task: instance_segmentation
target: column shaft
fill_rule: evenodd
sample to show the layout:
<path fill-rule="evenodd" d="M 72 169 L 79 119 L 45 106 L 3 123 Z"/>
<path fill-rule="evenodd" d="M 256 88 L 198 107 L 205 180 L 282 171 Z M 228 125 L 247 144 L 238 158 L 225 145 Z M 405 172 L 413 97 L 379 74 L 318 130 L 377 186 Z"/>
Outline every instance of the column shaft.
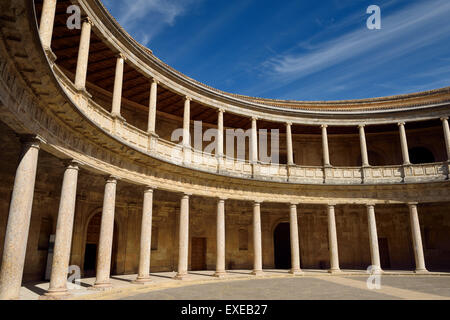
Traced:
<path fill-rule="evenodd" d="M 41 15 L 40 26 L 39 30 L 42 44 L 44 48 L 49 49 L 51 46 L 52 37 L 54 25 L 54 21 L 56 9 L 56 5 L 57 1 L 55 0 L 44 0 Z"/>
<path fill-rule="evenodd" d="M 328 205 L 328 233 L 329 239 L 330 261 L 330 273 L 339 272 L 340 270 L 339 264 L 338 247 L 337 235 L 335 217 L 335 209 L 334 205 Z"/>
<path fill-rule="evenodd" d="M 330 163 L 329 151 L 328 142 L 327 129 L 327 125 L 323 125 L 321 126 L 322 130 L 322 140 L 323 158 L 323 164 L 324 166 L 328 166 L 332 165 Z"/>
<path fill-rule="evenodd" d="M 258 143 L 257 138 L 258 140 L 257 129 L 257 118 L 252 117 L 251 139 L 251 150 L 250 154 L 251 158 L 250 159 L 252 163 L 257 163 L 258 161 Z"/>
<path fill-rule="evenodd" d="M 178 268 L 178 272 L 175 279 L 182 279 L 187 276 L 188 268 L 188 259 L 189 237 L 189 195 L 184 194 L 181 199 L 180 211 L 179 232 L 179 249 Z"/>
<path fill-rule="evenodd" d="M 138 275 L 136 281 L 138 283 L 145 283 L 150 282 L 150 269 L 151 247 L 152 225 L 153 194 L 153 188 L 147 187 L 144 193 L 143 206 L 142 217 L 141 230 L 140 247 L 139 266 Z"/>
<path fill-rule="evenodd" d="M 218 132 L 217 151 L 217 156 L 219 157 L 223 157 L 224 155 L 224 125 L 223 123 L 224 111 L 223 109 L 219 109 L 218 112 Z"/>
<path fill-rule="evenodd" d="M 22 152 L 16 172 L 11 200 L 10 205 L 5 237 L 0 274 L 0 300 L 18 299 L 21 286 L 27 245 L 33 200 L 35 182 L 39 148 L 39 142 L 36 140 L 29 140 L 23 142 Z"/>
<path fill-rule="evenodd" d="M 409 165 L 410 163 L 408 147 L 407 138 L 405 128 L 405 123 L 402 122 L 398 124 L 399 128 L 400 136 L 401 147 L 403 160 L 403 164 L 405 165 Z"/>
<path fill-rule="evenodd" d="M 80 41 L 75 79 L 75 86 L 80 90 L 85 89 L 86 83 L 87 72 L 89 53 L 90 42 L 92 22 L 87 18 L 84 22 L 83 20 Z"/>
<path fill-rule="evenodd" d="M 292 132 L 291 127 L 291 123 L 287 123 L 286 126 L 286 136 L 287 154 L 287 164 L 290 165 L 294 165 L 293 151 Z"/>
<path fill-rule="evenodd" d="M 293 204 L 290 207 L 290 234 L 291 256 L 291 268 L 290 273 L 297 274 L 301 272 L 300 265 L 300 258 L 299 241 L 298 228 L 297 209 L 297 205 Z"/>
<path fill-rule="evenodd" d="M 216 271 L 215 276 L 220 277 L 226 275 L 225 266 L 225 200 L 219 198 L 217 205 L 217 244 Z"/>
<path fill-rule="evenodd" d="M 420 226 L 417 208 L 417 204 L 409 204 L 410 216 L 411 229 L 413 245 L 416 267 L 416 272 L 418 273 L 423 272 L 427 272 L 425 265 L 424 255 L 422 242 Z"/>
<path fill-rule="evenodd" d="M 156 119 L 157 96 L 157 94 L 158 82 L 154 79 L 153 80 L 151 84 L 150 96 L 149 105 L 148 126 L 148 130 L 146 130 L 150 133 L 155 133 Z"/>
<path fill-rule="evenodd" d="M 101 222 L 99 242 L 97 258 L 97 262 L 96 281 L 94 287 L 100 288 L 111 287 L 110 279 L 112 247 L 113 243 L 114 225 L 115 205 L 116 191 L 117 179 L 113 177 L 109 177 L 106 182 L 104 194 L 103 208 Z"/>
<path fill-rule="evenodd" d="M 378 240 L 376 221 L 375 213 L 375 209 L 373 205 L 368 205 L 367 208 L 368 219 L 369 241 L 371 257 L 372 271 L 380 271 L 381 269 Z"/>
<path fill-rule="evenodd" d="M 186 97 L 184 105 L 183 127 L 183 146 L 188 147 L 192 146 L 191 145 L 190 138 L 190 103 L 191 99 L 187 97 Z"/>
<path fill-rule="evenodd" d="M 450 130 L 448 121 L 448 117 L 445 117 L 441 119 L 443 124 L 443 128 L 445 141 L 446 148 L 447 160 L 449 160 L 450 162 Z"/>
<path fill-rule="evenodd" d="M 361 152 L 362 166 L 364 167 L 369 166 L 369 162 L 368 155 L 366 139 L 364 126 L 362 125 L 360 126 L 359 126 L 360 146 Z"/>
<path fill-rule="evenodd" d="M 121 108 L 122 92 L 123 80 L 124 62 L 124 58 L 121 53 L 117 58 L 115 76 L 114 87 L 112 105 L 112 110 L 111 112 L 113 116 L 117 116 L 120 117 L 121 115 Z"/>
<path fill-rule="evenodd" d="M 75 210 L 78 175 L 79 168 L 77 162 L 70 162 L 67 167 L 64 174 L 57 222 L 56 233 L 50 283 L 48 293 L 45 295 L 62 295 L 67 294 L 67 277 L 70 257 Z"/>
<path fill-rule="evenodd" d="M 260 275 L 263 273 L 262 266 L 262 257 L 261 228 L 261 224 L 260 203 L 255 201 L 253 211 L 253 235 L 254 257 L 254 262 L 253 275 Z"/>

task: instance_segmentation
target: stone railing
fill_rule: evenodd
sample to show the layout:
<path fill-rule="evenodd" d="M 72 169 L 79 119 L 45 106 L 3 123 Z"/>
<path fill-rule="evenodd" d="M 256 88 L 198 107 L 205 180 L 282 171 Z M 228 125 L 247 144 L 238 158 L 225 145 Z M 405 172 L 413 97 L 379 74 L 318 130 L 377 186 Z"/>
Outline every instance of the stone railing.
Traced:
<path fill-rule="evenodd" d="M 73 84 L 58 67 L 54 66 L 55 73 L 67 95 L 74 101 L 79 109 L 93 122 L 100 128 L 122 142 L 147 155 L 162 161 L 178 165 L 195 170 L 238 178 L 255 179 L 264 181 L 283 182 L 302 184 L 330 184 L 349 185 L 372 184 L 417 183 L 423 182 L 442 181 L 449 178 L 449 163 L 438 163 L 402 166 L 364 167 L 321 167 L 259 163 L 251 163 L 247 161 L 225 157 L 220 160 L 213 155 L 179 145 L 152 135 L 131 125 L 122 119 L 113 117 L 110 113 L 90 98 L 88 94 L 76 90 Z"/>

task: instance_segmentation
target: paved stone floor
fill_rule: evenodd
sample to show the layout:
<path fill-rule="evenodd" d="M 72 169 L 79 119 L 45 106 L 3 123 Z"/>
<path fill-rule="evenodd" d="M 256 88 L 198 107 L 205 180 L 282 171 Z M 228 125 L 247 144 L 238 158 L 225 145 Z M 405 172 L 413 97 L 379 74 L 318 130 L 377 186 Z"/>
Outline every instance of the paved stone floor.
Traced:
<path fill-rule="evenodd" d="M 152 282 L 147 285 L 136 285 L 131 282 L 137 275 L 112 276 L 113 289 L 105 292 L 92 291 L 88 289 L 94 282 L 95 278 L 81 279 L 81 286 L 73 288 L 70 292 L 72 299 L 120 299 L 143 300 L 291 300 L 315 300 L 319 299 L 336 300 L 356 300 L 429 299 L 433 300 L 450 299 L 450 273 L 431 273 L 427 275 L 416 275 L 408 271 L 390 271 L 380 277 L 381 289 L 368 289 L 367 284 L 368 275 L 363 270 L 345 270 L 341 275 L 331 275 L 323 270 L 306 270 L 304 276 L 294 277 L 285 270 L 265 270 L 265 276 L 261 277 L 252 276 L 248 270 L 232 270 L 224 280 L 219 280 L 213 277 L 213 271 L 207 271 L 191 272 L 187 280 L 180 281 L 173 280 L 174 272 L 152 273 Z M 38 299 L 48 287 L 48 283 L 41 282 L 22 286 L 21 299 L 28 300 Z"/>

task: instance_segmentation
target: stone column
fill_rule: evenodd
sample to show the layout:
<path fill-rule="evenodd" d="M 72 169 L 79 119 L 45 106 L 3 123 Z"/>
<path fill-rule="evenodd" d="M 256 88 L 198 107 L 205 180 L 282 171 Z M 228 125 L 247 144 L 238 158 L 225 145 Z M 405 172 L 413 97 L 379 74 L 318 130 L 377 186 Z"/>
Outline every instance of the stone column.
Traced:
<path fill-rule="evenodd" d="M 321 125 L 322 133 L 322 140 L 323 158 L 323 164 L 326 168 L 327 167 L 331 166 L 330 162 L 329 153 L 328 140 L 327 133 L 327 129 L 328 125 Z"/>
<path fill-rule="evenodd" d="M 39 31 L 41 39 L 42 44 L 45 50 L 51 52 L 51 44 L 54 25 L 54 21 L 56 9 L 56 5 L 57 1 L 55 0 L 44 0 L 41 15 L 40 26 Z"/>
<path fill-rule="evenodd" d="M 368 156 L 366 139 L 364 125 L 360 125 L 359 128 L 360 146 L 361 152 L 362 166 L 365 167 L 369 166 L 369 161 Z"/>
<path fill-rule="evenodd" d="M 150 133 L 155 134 L 156 116 L 157 95 L 158 81 L 154 79 L 153 79 L 151 83 L 150 97 L 149 104 L 148 126 L 148 133 Z"/>
<path fill-rule="evenodd" d="M 111 288 L 112 286 L 110 280 L 111 258 L 113 241 L 114 227 L 115 203 L 116 194 L 117 178 L 110 176 L 107 180 L 105 186 L 103 206 L 101 221 L 100 233 L 97 260 L 96 281 L 93 288 L 104 289 Z"/>
<path fill-rule="evenodd" d="M 49 291 L 44 295 L 49 296 L 56 296 L 67 295 L 67 278 L 70 259 L 76 201 L 76 194 L 79 168 L 77 162 L 71 160 L 66 167 L 64 174 L 58 214 L 55 240 Z"/>
<path fill-rule="evenodd" d="M 181 199 L 180 211 L 179 230 L 179 248 L 178 267 L 178 271 L 175 279 L 180 280 L 185 279 L 188 274 L 188 259 L 189 237 L 189 194 L 184 194 Z"/>
<path fill-rule="evenodd" d="M 183 124 L 183 146 L 185 147 L 189 147 L 191 146 L 190 137 L 190 106 L 191 98 L 189 97 L 185 97 L 184 109 Z"/>
<path fill-rule="evenodd" d="M 298 275 L 303 274 L 300 267 L 300 261 L 299 238 L 298 231 L 297 208 L 297 204 L 290 204 L 290 234 L 291 256 L 291 268 L 290 273 L 294 275 Z"/>
<path fill-rule="evenodd" d="M 441 119 L 443 126 L 444 135 L 446 148 L 447 158 L 448 161 L 450 161 L 450 130 L 448 120 L 450 118 L 446 117 L 441 118 Z"/>
<path fill-rule="evenodd" d="M 258 140 L 257 129 L 257 119 L 256 117 L 252 117 L 251 137 L 250 141 L 251 145 L 251 150 L 250 154 L 251 158 L 250 157 L 250 162 L 255 163 L 259 162 L 258 161 L 258 143 L 257 138 Z"/>
<path fill-rule="evenodd" d="M 219 109 L 218 112 L 218 135 L 217 140 L 218 138 L 217 145 L 217 156 L 218 158 L 222 158 L 224 155 L 224 125 L 223 123 L 224 111 L 225 113 L 224 109 Z"/>
<path fill-rule="evenodd" d="M 335 273 L 340 272 L 339 262 L 338 249 L 337 233 L 336 229 L 335 214 L 335 205 L 328 205 L 328 235 L 329 239 L 330 261 L 330 268 L 329 273 Z"/>
<path fill-rule="evenodd" d="M 153 187 L 147 187 L 144 192 L 143 208 L 142 215 L 140 247 L 139 266 L 138 275 L 134 283 L 141 284 L 146 284 L 151 282 L 150 275 L 150 267 L 151 247 L 152 225 L 153 194 Z"/>
<path fill-rule="evenodd" d="M 0 274 L 0 300 L 18 299 L 21 286 L 28 238 L 32 207 L 37 166 L 40 141 L 34 137 L 27 137 L 22 139 L 22 152 L 16 172 L 9 210 L 8 220 L 6 229 Z"/>
<path fill-rule="evenodd" d="M 375 209 L 374 205 L 367 205 L 368 222 L 369 238 L 370 251 L 371 255 L 372 272 L 381 272 L 381 267 L 379 251 L 378 239 L 376 222 L 375 213 Z"/>
<path fill-rule="evenodd" d="M 286 124 L 286 136 L 287 156 L 287 164 L 290 165 L 294 165 L 293 150 L 292 135 L 292 131 L 291 129 L 292 123 L 288 122 Z"/>
<path fill-rule="evenodd" d="M 117 57 L 116 66 L 114 86 L 112 105 L 112 109 L 111 114 L 116 117 L 121 118 L 121 111 L 122 89 L 123 83 L 124 61 L 124 55 L 120 53 Z"/>
<path fill-rule="evenodd" d="M 217 205 L 217 250 L 216 269 L 215 276 L 220 278 L 226 276 L 225 265 L 225 199 L 219 199 Z"/>
<path fill-rule="evenodd" d="M 408 165 L 410 164 L 409 153 L 408 149 L 407 138 L 405 128 L 405 123 L 403 122 L 399 122 L 401 123 L 398 123 L 400 135 L 400 139 L 402 152 L 403 162 L 404 165 Z"/>
<path fill-rule="evenodd" d="M 417 208 L 417 203 L 408 203 L 410 214 L 411 231 L 413 244 L 413 248 L 415 257 L 416 268 L 415 273 L 426 273 L 428 272 L 425 266 L 424 254 L 423 249 L 421 234 L 420 226 Z"/>
<path fill-rule="evenodd" d="M 254 266 L 252 274 L 258 276 L 263 275 L 262 262 L 262 251 L 261 228 L 261 221 L 260 206 L 260 202 L 255 201 L 253 205 L 253 236 L 254 258 Z"/>
<path fill-rule="evenodd" d="M 78 56 L 76 71 L 75 80 L 75 87 L 79 90 L 85 90 L 87 73 L 88 61 L 89 55 L 90 39 L 91 35 L 92 21 L 87 17 L 83 22 L 82 27 L 80 41 Z"/>

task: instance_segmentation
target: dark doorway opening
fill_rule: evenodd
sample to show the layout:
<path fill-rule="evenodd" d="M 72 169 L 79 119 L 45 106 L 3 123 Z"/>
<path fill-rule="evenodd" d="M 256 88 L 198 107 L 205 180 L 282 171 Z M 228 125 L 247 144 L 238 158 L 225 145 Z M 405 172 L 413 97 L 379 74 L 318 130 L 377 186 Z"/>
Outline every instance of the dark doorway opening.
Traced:
<path fill-rule="evenodd" d="M 191 270 L 194 271 L 198 271 L 205 270 L 207 269 L 206 260 L 206 250 L 207 246 L 206 245 L 207 243 L 206 238 L 192 238 L 191 253 Z"/>
<path fill-rule="evenodd" d="M 409 154 L 411 163 L 414 164 L 434 163 L 435 162 L 435 158 L 432 152 L 428 149 L 424 147 L 414 147 L 409 150 Z"/>
<path fill-rule="evenodd" d="M 291 269 L 291 258 L 290 235 L 290 223 L 281 223 L 274 229 L 274 251 L 275 269 Z"/>
<path fill-rule="evenodd" d="M 379 238 L 378 240 L 379 246 L 380 260 L 381 268 L 384 269 L 390 269 L 391 267 L 390 259 L 389 254 L 388 238 Z"/>
<path fill-rule="evenodd" d="M 84 273 L 85 277 L 91 277 L 95 276 L 96 268 L 97 245 L 98 244 L 88 243 L 87 243 L 86 246 L 85 250 L 84 269 Z"/>

